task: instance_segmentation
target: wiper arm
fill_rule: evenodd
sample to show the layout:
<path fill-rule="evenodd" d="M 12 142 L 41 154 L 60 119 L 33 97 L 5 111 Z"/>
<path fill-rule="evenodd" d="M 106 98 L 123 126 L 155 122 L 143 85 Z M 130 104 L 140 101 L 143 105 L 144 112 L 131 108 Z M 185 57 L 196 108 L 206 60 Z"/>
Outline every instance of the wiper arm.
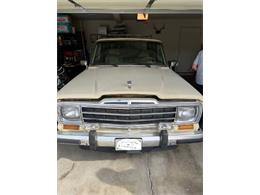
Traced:
<path fill-rule="evenodd" d="M 144 64 L 145 66 L 151 68 L 151 65 L 149 64 Z"/>
<path fill-rule="evenodd" d="M 108 64 L 113 66 L 115 67 L 118 67 L 118 65 L 116 64 Z"/>
<path fill-rule="evenodd" d="M 93 64 L 93 66 L 111 66 L 118 67 L 118 65 L 116 64 Z"/>
<path fill-rule="evenodd" d="M 151 68 L 151 65 L 153 64 L 148 63 L 150 64 L 146 63 L 142 63 L 138 64 L 141 65 Z"/>

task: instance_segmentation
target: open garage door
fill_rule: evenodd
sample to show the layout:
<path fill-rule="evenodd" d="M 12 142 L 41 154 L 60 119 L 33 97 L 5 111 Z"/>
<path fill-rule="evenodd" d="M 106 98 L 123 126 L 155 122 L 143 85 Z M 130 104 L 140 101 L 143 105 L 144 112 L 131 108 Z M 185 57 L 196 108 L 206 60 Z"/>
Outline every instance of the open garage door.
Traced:
<path fill-rule="evenodd" d="M 134 13 L 138 11 L 152 12 L 159 13 L 165 12 L 170 13 L 168 12 L 183 13 L 202 13 L 202 0 L 58 0 L 58 12 L 61 13 Z"/>
<path fill-rule="evenodd" d="M 103 36 L 114 32 L 123 27 L 124 34 L 138 35 L 161 40 L 163 43 L 167 61 L 176 60 L 180 63 L 175 70 L 182 76 L 190 81 L 194 80 L 191 66 L 194 59 L 202 44 L 202 0 L 130 0 L 112 0 L 108 1 L 102 0 L 58 0 L 58 14 L 69 16 L 76 35 L 75 39 L 82 45 L 73 49 L 73 53 L 67 52 L 68 48 L 65 48 L 66 55 L 70 54 L 69 61 L 76 51 L 81 50 L 81 56 L 85 56 L 77 61 L 84 60 L 90 61 L 94 51 L 96 40 Z M 137 13 L 149 13 L 148 21 L 137 21 Z M 65 35 L 61 35 L 65 41 L 64 44 L 69 39 Z M 65 63 L 70 64 L 70 61 Z M 71 76 L 74 77 L 76 73 Z"/>

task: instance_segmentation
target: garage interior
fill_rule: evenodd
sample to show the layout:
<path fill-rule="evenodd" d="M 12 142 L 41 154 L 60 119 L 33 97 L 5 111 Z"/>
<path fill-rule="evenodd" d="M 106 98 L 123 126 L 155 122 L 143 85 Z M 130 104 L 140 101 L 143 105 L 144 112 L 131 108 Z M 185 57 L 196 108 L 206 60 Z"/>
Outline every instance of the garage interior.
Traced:
<path fill-rule="evenodd" d="M 99 3 L 92 1 L 78 1 L 79 5 L 74 5 L 75 1 L 58 1 L 58 33 L 57 37 L 58 47 L 58 66 L 64 67 L 68 77 L 65 83 L 67 83 L 86 68 L 80 61 L 86 61 L 89 63 L 93 54 L 96 40 L 100 38 L 109 37 L 144 37 L 162 40 L 167 61 L 173 60 L 178 62 L 178 66 L 176 66 L 174 70 L 191 84 L 194 86 L 195 75 L 191 68 L 191 66 L 198 52 L 202 47 L 203 18 L 201 9 L 198 9 L 198 1 L 192 1 L 194 5 L 185 4 L 185 2 L 181 4 L 180 1 L 164 1 L 132 1 L 130 9 L 126 9 L 128 1 L 111 1 L 110 3 L 98 1 Z M 144 16 L 148 14 L 147 20 L 137 20 L 137 13 Z M 143 10 L 139 9 L 146 6 L 151 2 L 153 2 L 151 8 Z M 168 6 L 172 6 L 176 5 L 174 10 L 162 9 Z M 145 4 L 140 4 L 142 2 Z"/>
<path fill-rule="evenodd" d="M 162 40 L 167 61 L 174 60 L 179 61 L 175 71 L 192 85 L 194 85 L 195 76 L 191 69 L 191 65 L 202 46 L 203 34 L 202 0 L 185 1 L 181 0 L 112 0 L 108 1 L 102 0 L 80 0 L 76 1 L 68 0 L 58 0 L 58 31 L 57 35 L 58 67 L 63 67 L 68 76 L 65 84 L 86 69 L 85 61 L 90 62 L 94 49 L 96 40 L 103 37 L 146 37 Z M 163 151 L 153 151 L 141 153 L 119 153 L 97 152 L 80 149 L 76 146 L 58 145 L 58 194 L 66 195 L 81 194 L 194 194 L 202 194 L 203 188 L 202 169 L 202 153 L 203 143 L 181 145 L 174 149 Z M 148 14 L 148 20 L 137 20 L 137 13 L 143 15 Z"/>

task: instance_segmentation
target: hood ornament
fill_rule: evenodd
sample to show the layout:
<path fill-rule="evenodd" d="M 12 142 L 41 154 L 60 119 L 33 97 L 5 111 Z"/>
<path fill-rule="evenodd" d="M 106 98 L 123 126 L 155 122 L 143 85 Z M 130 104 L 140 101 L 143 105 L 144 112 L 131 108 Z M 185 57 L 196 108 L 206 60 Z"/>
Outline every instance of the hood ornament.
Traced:
<path fill-rule="evenodd" d="M 132 81 L 127 81 L 127 85 L 130 90 L 132 87 Z"/>

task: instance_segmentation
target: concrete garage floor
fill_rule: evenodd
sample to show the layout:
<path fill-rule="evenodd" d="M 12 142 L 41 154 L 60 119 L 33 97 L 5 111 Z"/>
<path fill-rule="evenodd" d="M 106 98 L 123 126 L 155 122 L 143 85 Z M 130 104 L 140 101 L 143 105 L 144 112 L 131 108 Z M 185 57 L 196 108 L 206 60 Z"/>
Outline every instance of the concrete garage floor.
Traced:
<path fill-rule="evenodd" d="M 147 195 L 162 195 L 169 194 L 184 195 L 188 194 L 197 195 L 202 194 L 202 166 L 202 143 L 195 143 L 193 144 L 179 145 L 176 149 L 160 151 L 154 151 L 134 154 L 124 153 L 118 153 L 98 152 L 82 150 L 78 146 L 62 145 L 58 145 L 58 195 L 87 195 L 91 194 L 108 195 L 126 195 L 130 194 Z"/>

